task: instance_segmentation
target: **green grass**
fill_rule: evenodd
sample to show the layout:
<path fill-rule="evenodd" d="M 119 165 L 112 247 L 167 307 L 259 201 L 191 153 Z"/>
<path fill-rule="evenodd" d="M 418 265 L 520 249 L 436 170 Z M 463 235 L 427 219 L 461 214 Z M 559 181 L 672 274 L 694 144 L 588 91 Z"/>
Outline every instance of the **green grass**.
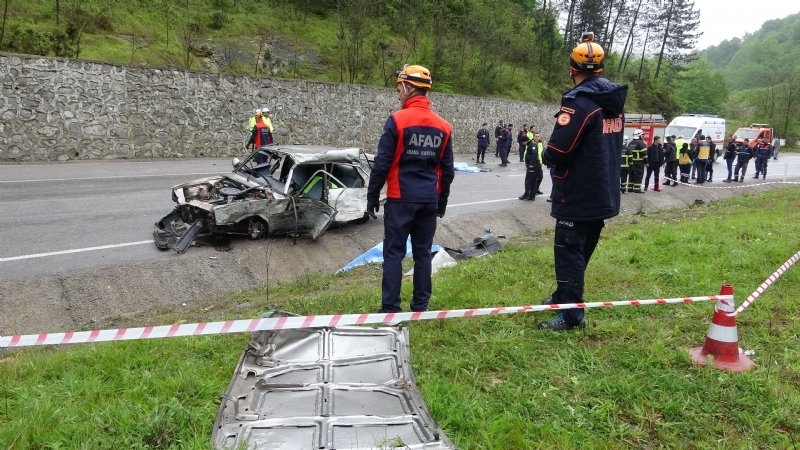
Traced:
<path fill-rule="evenodd" d="M 740 346 L 755 350 L 756 369 L 740 375 L 692 366 L 686 349 L 703 344 L 714 307 L 710 303 L 589 310 L 585 332 L 561 334 L 536 330 L 536 321 L 552 317 L 552 312 L 413 323 L 410 332 L 415 376 L 433 416 L 460 449 L 594 448 L 795 448 L 800 440 L 800 319 L 800 267 L 793 267 L 738 319 Z M 68 348 L 42 348 L 0 353 L 0 448 L 207 448 L 219 399 L 248 340 L 247 335 L 81 345 Z M 609 222 L 587 273 L 587 301 L 716 294 L 724 281 L 733 285 L 739 302 L 800 248 L 800 188 L 787 188 L 698 207 L 618 218 Z M 535 304 L 554 287 L 551 231 L 514 240 L 495 256 L 465 261 L 434 276 L 433 309 Z M 294 282 L 231 294 L 227 302 L 180 318 L 171 312 L 135 319 L 141 324 L 254 316 L 266 306 L 302 314 L 367 312 L 379 306 L 380 266 L 366 266 L 339 276 L 307 273 Z M 404 298 L 410 297 L 410 286 L 404 286 Z"/>

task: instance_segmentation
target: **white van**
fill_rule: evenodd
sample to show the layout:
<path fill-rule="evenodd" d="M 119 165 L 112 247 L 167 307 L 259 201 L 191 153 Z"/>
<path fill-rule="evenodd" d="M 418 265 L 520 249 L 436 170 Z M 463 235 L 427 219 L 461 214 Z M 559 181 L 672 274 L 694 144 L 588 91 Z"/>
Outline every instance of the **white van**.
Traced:
<path fill-rule="evenodd" d="M 716 146 L 714 160 L 724 151 L 724 140 L 726 129 L 726 120 L 717 115 L 705 114 L 685 114 L 674 118 L 669 124 L 664 132 L 666 136 L 674 135 L 678 137 L 682 136 L 687 142 L 692 139 L 701 135 L 710 136 Z"/>

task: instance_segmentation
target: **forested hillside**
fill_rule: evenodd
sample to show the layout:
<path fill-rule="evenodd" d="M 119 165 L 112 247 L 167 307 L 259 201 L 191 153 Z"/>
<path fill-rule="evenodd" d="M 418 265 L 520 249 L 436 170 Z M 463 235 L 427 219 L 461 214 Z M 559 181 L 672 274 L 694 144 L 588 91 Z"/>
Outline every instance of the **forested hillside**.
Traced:
<path fill-rule="evenodd" d="M 613 80 L 631 85 L 626 111 L 660 113 L 671 116 L 686 112 L 707 112 L 729 116 L 734 122 L 769 121 L 790 133 L 797 123 L 789 117 L 798 110 L 791 88 L 797 60 L 800 25 L 796 16 L 770 22 L 743 40 L 733 39 L 698 55 L 693 50 L 700 32 L 699 13 L 691 0 L 644 0 L 636 2 L 613 0 L 345 0 L 3 0 L 3 16 L 0 28 L 0 51 L 69 57 L 147 66 L 376 85 L 391 85 L 393 72 L 404 63 L 420 63 L 432 69 L 436 91 L 537 101 L 556 101 L 571 82 L 567 74 L 568 53 L 583 31 L 593 31 L 607 52 L 606 75 Z M 764 89 L 769 90 L 770 102 L 763 103 Z"/>
<path fill-rule="evenodd" d="M 742 124 L 749 122 L 771 123 L 780 135 L 798 136 L 798 123 L 797 116 L 800 111 L 800 14 L 795 14 L 784 18 L 765 22 L 761 28 L 741 39 L 735 38 L 709 48 L 700 54 L 702 60 L 707 62 L 711 70 L 721 77 L 731 91 L 724 109 L 725 116 Z"/>

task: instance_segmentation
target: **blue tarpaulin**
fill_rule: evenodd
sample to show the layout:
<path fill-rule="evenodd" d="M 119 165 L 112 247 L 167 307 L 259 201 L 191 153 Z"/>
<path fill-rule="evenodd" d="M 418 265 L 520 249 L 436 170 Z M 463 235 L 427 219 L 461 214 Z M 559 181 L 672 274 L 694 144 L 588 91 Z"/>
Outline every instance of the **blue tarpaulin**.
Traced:
<path fill-rule="evenodd" d="M 454 167 L 455 171 L 461 172 L 472 173 L 476 173 L 481 172 L 481 169 L 477 167 L 468 165 L 467 163 L 458 162 L 454 162 Z"/>
<path fill-rule="evenodd" d="M 337 271 L 336 273 L 346 271 L 358 266 L 370 263 L 383 263 L 383 242 L 379 243 L 362 254 Z M 412 256 L 410 236 L 406 244 L 406 257 Z M 432 245 L 431 254 L 442 250 L 442 247 L 437 245 Z"/>

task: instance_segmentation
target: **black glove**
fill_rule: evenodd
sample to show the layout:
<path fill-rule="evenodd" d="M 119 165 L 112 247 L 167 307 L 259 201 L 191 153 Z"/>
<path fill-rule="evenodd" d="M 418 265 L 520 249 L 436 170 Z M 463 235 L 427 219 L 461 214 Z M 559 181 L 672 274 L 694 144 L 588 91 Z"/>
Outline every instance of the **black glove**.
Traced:
<path fill-rule="evenodd" d="M 380 207 L 379 201 L 377 200 L 372 200 L 368 199 L 367 202 L 367 214 L 374 219 L 378 219 L 376 214 L 378 211 Z"/>
<path fill-rule="evenodd" d="M 443 218 L 445 214 L 446 209 L 448 200 L 447 197 L 440 197 L 439 201 L 438 202 L 437 215 L 439 218 Z"/>

